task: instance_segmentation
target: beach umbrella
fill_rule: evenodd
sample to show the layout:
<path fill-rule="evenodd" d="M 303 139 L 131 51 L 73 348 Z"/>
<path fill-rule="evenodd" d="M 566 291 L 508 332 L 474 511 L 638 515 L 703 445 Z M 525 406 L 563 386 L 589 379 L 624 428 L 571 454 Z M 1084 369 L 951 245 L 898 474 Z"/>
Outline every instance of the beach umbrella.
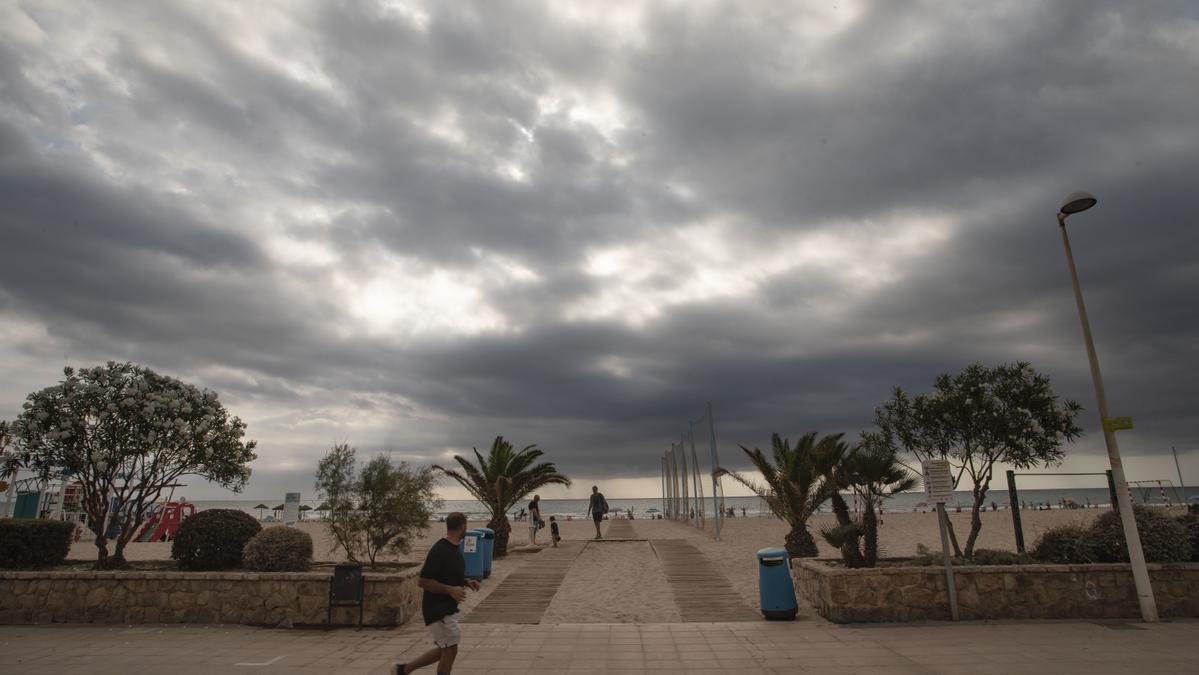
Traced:
<path fill-rule="evenodd" d="M 274 511 L 281 511 L 284 509 L 284 505 L 280 504 L 272 509 Z"/>
<path fill-rule="evenodd" d="M 300 519 L 303 520 L 303 513 L 308 511 L 312 511 L 314 508 L 306 504 L 299 506 L 300 515 Z"/>
<path fill-rule="evenodd" d="M 252 507 L 259 511 L 259 519 L 261 520 L 263 516 L 262 511 L 269 508 L 264 504 L 260 503 L 254 507 Z"/>

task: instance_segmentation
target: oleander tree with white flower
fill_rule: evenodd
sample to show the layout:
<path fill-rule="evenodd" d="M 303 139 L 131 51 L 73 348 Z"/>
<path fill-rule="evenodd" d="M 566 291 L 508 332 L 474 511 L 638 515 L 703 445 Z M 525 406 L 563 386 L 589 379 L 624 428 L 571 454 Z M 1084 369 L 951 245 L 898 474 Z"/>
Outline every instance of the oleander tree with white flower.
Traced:
<path fill-rule="evenodd" d="M 134 364 L 109 362 L 103 366 L 77 370 L 67 367 L 62 382 L 29 395 L 18 418 L 8 425 L 15 442 L 14 458 L 23 467 L 46 479 L 65 475 L 81 483 L 81 508 L 87 515 L 98 553 L 97 570 L 125 566 L 124 548 L 147 519 L 149 508 L 184 475 L 197 476 L 238 492 L 250 478 L 249 463 L 255 459 L 255 441 L 243 441 L 245 424 L 226 410 L 215 394 Z M 107 532 L 117 530 L 111 554 Z"/>
<path fill-rule="evenodd" d="M 901 388 L 896 388 L 891 399 L 875 410 L 878 430 L 872 437 L 877 444 L 914 455 L 919 459 L 948 459 L 953 467 L 955 489 L 962 489 L 964 477 L 969 479 L 972 493 L 971 526 L 963 551 L 950 524 L 950 535 L 955 554 L 971 558 L 982 524 L 980 515 L 993 477 L 995 465 L 1001 463 L 1020 469 L 1059 464 L 1064 456 L 1063 445 L 1078 438 L 1083 430 L 1074 422 L 1082 407 L 1072 400 L 1061 401 L 1054 392 L 1049 379 L 1025 362 L 988 367 L 975 362 L 956 375 L 941 374 L 936 379 L 933 392 L 912 397 Z"/>

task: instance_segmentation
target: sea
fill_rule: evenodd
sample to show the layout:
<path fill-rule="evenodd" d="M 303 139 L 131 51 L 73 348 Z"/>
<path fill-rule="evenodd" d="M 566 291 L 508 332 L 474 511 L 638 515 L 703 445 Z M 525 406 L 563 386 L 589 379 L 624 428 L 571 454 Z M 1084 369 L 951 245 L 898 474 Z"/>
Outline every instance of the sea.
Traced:
<path fill-rule="evenodd" d="M 1022 507 L 1056 509 L 1110 506 L 1111 496 L 1107 488 L 1069 488 L 1065 489 L 1036 489 L 1018 490 L 1017 497 Z M 1187 486 L 1184 490 L 1176 486 L 1130 487 L 1130 495 L 1136 504 L 1162 505 L 1199 502 L 1199 486 Z M 282 505 L 282 498 L 273 499 L 209 500 L 193 502 L 198 510 L 221 508 L 240 510 L 263 519 L 277 519 Z M 623 515 L 632 510 L 634 518 L 647 518 L 664 510 L 665 505 L 661 497 L 608 498 L 610 509 Z M 585 518 L 588 505 L 588 499 L 541 499 L 541 507 L 544 517 L 552 515 L 565 519 Z M 763 500 L 755 496 L 727 496 L 722 499 L 725 509 L 733 508 L 737 517 L 768 517 L 770 513 Z M 930 510 L 936 507 L 931 506 L 922 492 L 898 493 L 885 501 L 884 510 L 891 513 Z M 433 520 L 438 520 L 455 511 L 464 512 L 471 520 L 486 519 L 491 516 L 481 502 L 473 500 L 444 500 L 442 506 L 433 513 Z M 1009 495 L 1006 489 L 992 489 L 986 497 L 985 507 L 1006 511 L 1009 507 Z M 969 508 L 973 500 L 970 491 L 958 491 L 947 505 L 950 509 Z M 322 514 L 316 510 L 321 500 L 309 499 L 300 502 L 314 509 L 305 513 L 304 520 L 319 520 Z M 710 516 L 714 511 L 713 499 L 709 496 L 703 503 L 704 514 Z M 510 515 L 514 515 L 527 506 L 527 500 L 515 507 Z M 854 506 L 853 496 L 846 495 L 847 502 Z M 821 511 L 831 512 L 827 502 Z"/>

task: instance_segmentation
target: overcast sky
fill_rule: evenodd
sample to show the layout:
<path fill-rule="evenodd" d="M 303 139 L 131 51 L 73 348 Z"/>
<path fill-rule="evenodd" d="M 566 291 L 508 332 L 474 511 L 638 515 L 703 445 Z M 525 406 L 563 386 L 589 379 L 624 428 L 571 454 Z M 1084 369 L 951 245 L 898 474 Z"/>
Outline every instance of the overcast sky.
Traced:
<path fill-rule="evenodd" d="M 711 400 L 723 459 L 779 433 L 860 431 L 895 385 L 926 392 L 935 376 L 969 364 L 1028 360 L 1084 407 L 1085 438 L 1068 449 L 1067 471 L 1103 470 L 1107 462 L 1054 213 L 1064 193 L 1090 189 L 1100 205 L 1069 222 L 1114 414 L 1134 416 L 1136 429 L 1120 433 L 1129 479 L 1176 478 L 1169 447 L 1199 448 L 1199 203 L 1199 4 L 1178 2 L 595 2 L 205 2 L 4 2 L 0 17 L 0 418 L 14 418 L 27 394 L 58 381 L 63 366 L 131 360 L 217 391 L 260 445 L 249 498 L 310 490 L 316 459 L 336 440 L 419 464 L 438 462 L 502 434 L 519 445 L 538 443 L 579 485 L 542 495 L 581 495 L 598 480 L 612 497 L 655 494 L 660 456 Z M 1199 449 L 1182 453 L 1184 476 L 1199 484 Z M 193 482 L 191 498 L 234 496 Z"/>

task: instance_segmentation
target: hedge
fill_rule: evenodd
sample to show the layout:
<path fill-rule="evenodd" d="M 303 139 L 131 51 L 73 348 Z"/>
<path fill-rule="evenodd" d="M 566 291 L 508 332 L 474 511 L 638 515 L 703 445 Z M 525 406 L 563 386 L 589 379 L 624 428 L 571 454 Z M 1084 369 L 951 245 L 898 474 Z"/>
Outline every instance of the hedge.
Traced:
<path fill-rule="evenodd" d="M 0 567 L 9 568 L 45 567 L 60 564 L 67 556 L 71 546 L 75 526 L 72 522 L 42 519 L 21 519 L 5 518 L 0 520 Z"/>
<path fill-rule="evenodd" d="M 313 541 L 309 534 L 296 528 L 281 526 L 264 528 L 246 544 L 243 555 L 243 563 L 246 569 L 265 572 L 282 571 L 306 571 L 311 564 L 313 555 Z"/>
<path fill-rule="evenodd" d="M 247 542 L 261 530 L 261 525 L 251 516 L 241 511 L 232 509 L 212 509 L 199 512 L 185 519 L 180 526 L 172 544 L 171 557 L 176 560 L 180 570 L 219 570 L 235 568 L 241 565 L 243 550 Z"/>

